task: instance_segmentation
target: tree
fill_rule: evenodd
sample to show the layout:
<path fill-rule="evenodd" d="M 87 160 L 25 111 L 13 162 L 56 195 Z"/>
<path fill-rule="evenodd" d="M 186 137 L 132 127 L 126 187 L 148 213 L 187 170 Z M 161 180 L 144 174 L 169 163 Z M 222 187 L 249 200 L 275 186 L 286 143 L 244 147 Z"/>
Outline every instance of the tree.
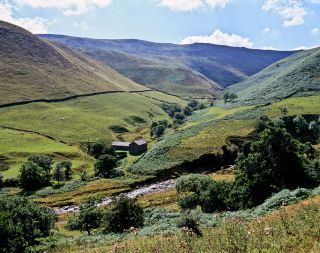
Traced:
<path fill-rule="evenodd" d="M 104 232 L 108 233 L 109 232 L 120 233 L 125 231 L 132 227 L 137 228 L 143 226 L 144 220 L 144 215 L 143 208 L 139 205 L 135 199 L 130 199 L 124 195 L 120 195 L 119 198 L 115 198 L 110 209 L 108 209 L 104 218 L 105 220 L 105 227 Z"/>
<path fill-rule="evenodd" d="M 71 179 L 72 169 L 72 162 L 70 161 L 64 161 L 60 163 L 60 165 L 63 169 L 64 167 L 64 175 L 66 180 L 70 180 Z"/>
<path fill-rule="evenodd" d="M 185 118 L 185 116 L 181 113 L 176 113 L 174 116 L 175 119 L 180 120 L 184 120 Z"/>
<path fill-rule="evenodd" d="M 192 115 L 193 112 L 192 109 L 188 106 L 184 108 L 184 111 L 183 111 L 186 116 L 188 116 Z"/>
<path fill-rule="evenodd" d="M 46 172 L 48 184 L 50 182 L 51 176 L 51 172 L 52 166 L 54 162 L 52 158 L 48 156 L 44 155 L 33 155 L 27 159 L 30 161 L 36 164 L 40 167 L 44 169 Z"/>
<path fill-rule="evenodd" d="M 75 170 L 75 171 L 78 175 L 80 177 L 81 181 L 85 181 L 88 176 L 89 172 L 89 171 L 86 165 L 82 165 L 78 167 Z"/>
<path fill-rule="evenodd" d="M 234 93 L 228 92 L 226 92 L 223 94 L 223 98 L 225 103 L 230 102 L 232 102 L 237 98 L 239 97 Z"/>
<path fill-rule="evenodd" d="M 28 247 L 38 244 L 38 239 L 42 237 L 46 237 L 50 235 L 50 232 L 57 220 L 57 215 L 49 208 L 38 205 L 35 203 L 28 200 L 28 199 L 15 196 L 7 196 L 1 198 L 0 201 L 0 252 L 18 252 L 16 253 L 25 252 Z"/>
<path fill-rule="evenodd" d="M 193 100 L 189 102 L 188 105 L 189 107 L 194 108 L 198 107 L 198 103 L 199 104 L 196 100 Z"/>
<path fill-rule="evenodd" d="M 93 198 L 89 198 L 80 204 L 80 211 L 78 216 L 74 216 L 69 219 L 66 227 L 71 230 L 77 230 L 86 231 L 90 237 L 92 230 L 100 227 L 103 214 L 101 210 L 97 207 L 98 202 L 97 199 Z"/>
<path fill-rule="evenodd" d="M 117 163 L 117 159 L 113 156 L 108 154 L 107 155 L 103 155 L 99 157 L 94 166 L 95 174 L 97 176 L 102 176 L 107 178 L 112 176 L 112 169 L 116 167 Z"/>
<path fill-rule="evenodd" d="M 308 162 L 305 157 L 300 151 L 299 143 L 289 134 L 283 129 L 271 127 L 264 130 L 260 135 L 258 140 L 252 143 L 246 153 L 240 156 L 236 165 L 237 169 L 236 181 L 231 194 L 232 203 L 238 203 L 240 208 L 250 208 L 262 203 L 265 199 L 269 197 L 274 193 L 286 188 L 293 189 L 300 187 L 310 187 L 316 184 L 307 171 Z"/>
<path fill-rule="evenodd" d="M 37 190 L 48 185 L 49 184 L 47 176 L 47 171 L 33 162 L 29 161 L 25 163 L 24 163 L 20 169 L 20 173 L 19 177 L 20 183 L 21 188 L 27 191 L 32 191 Z"/>
<path fill-rule="evenodd" d="M 60 183 L 60 182 L 65 180 L 65 173 L 61 164 L 57 164 L 57 165 L 54 171 L 53 170 L 52 178 L 58 182 L 58 186 Z"/>

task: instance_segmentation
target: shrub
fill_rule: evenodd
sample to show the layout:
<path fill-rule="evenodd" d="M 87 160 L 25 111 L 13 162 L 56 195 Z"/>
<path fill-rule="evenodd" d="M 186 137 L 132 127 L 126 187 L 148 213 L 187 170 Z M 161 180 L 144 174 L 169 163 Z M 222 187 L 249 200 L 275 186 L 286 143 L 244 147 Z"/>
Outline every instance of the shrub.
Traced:
<path fill-rule="evenodd" d="M 199 224 L 196 218 L 193 217 L 189 215 L 184 215 L 180 220 L 179 222 L 178 220 L 177 226 L 178 228 L 182 228 L 187 230 L 187 232 L 194 234 L 199 237 L 203 236 L 202 235 L 201 230 L 200 232 Z"/>
<path fill-rule="evenodd" d="M 107 210 L 104 218 L 105 222 L 105 227 L 104 232 L 109 232 L 120 233 L 125 231 L 132 227 L 137 228 L 143 226 L 144 218 L 143 208 L 139 205 L 135 199 L 130 199 L 124 195 L 122 195 L 118 198 L 114 199 L 111 208 Z"/>
<path fill-rule="evenodd" d="M 197 207 L 199 200 L 199 195 L 194 192 L 184 192 L 186 193 L 179 194 L 178 201 L 179 206 L 183 209 L 193 209 Z"/>
<path fill-rule="evenodd" d="M 28 247 L 38 244 L 38 238 L 45 237 L 50 235 L 50 230 L 53 228 L 57 218 L 56 214 L 50 209 L 36 204 L 24 198 L 13 196 L 0 198 L 0 239 L 0 252 L 25 252 Z"/>
<path fill-rule="evenodd" d="M 95 174 L 95 176 L 100 176 L 108 178 L 111 177 L 113 168 L 115 168 L 117 164 L 117 158 L 112 155 L 107 154 L 99 157 L 94 166 Z"/>
<path fill-rule="evenodd" d="M 19 174 L 20 184 L 21 188 L 27 191 L 32 191 L 37 190 L 48 185 L 49 183 L 47 175 L 47 171 L 33 162 L 29 161 L 25 163 L 24 163 L 20 169 L 20 176 Z"/>
<path fill-rule="evenodd" d="M 199 103 L 195 100 L 193 100 L 189 102 L 188 105 L 189 107 L 193 108 L 197 108 Z"/>
<path fill-rule="evenodd" d="M 223 96 L 224 101 L 225 103 L 229 102 L 233 102 L 236 98 L 238 98 L 237 94 L 228 92 L 225 92 Z"/>
<path fill-rule="evenodd" d="M 201 194 L 199 203 L 201 207 L 203 212 L 211 213 L 217 211 L 224 211 L 228 209 L 229 207 L 229 197 L 233 184 L 233 183 L 226 182 L 222 181 L 221 182 L 215 181 L 214 181 L 209 185 L 208 189 Z"/>
<path fill-rule="evenodd" d="M 177 179 L 176 186 L 177 191 L 179 195 L 178 202 L 178 203 L 181 207 L 182 208 L 186 208 L 190 209 L 194 208 L 199 204 L 199 200 L 200 196 L 204 191 L 208 189 L 209 185 L 214 181 L 208 176 L 197 174 L 189 174 L 191 175 L 181 176 L 181 177 Z"/>

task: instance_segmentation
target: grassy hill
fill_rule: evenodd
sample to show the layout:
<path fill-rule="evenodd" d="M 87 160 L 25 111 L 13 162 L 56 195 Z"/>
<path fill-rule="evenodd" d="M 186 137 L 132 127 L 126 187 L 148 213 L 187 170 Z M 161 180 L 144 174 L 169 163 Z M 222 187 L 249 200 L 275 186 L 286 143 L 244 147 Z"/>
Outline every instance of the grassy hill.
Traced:
<path fill-rule="evenodd" d="M 101 40 L 84 38 L 80 38 L 58 35 L 40 35 L 40 37 L 65 44 L 104 62 L 124 75 L 141 84 L 170 93 L 194 96 L 202 96 L 215 95 L 219 89 L 243 80 L 247 77 L 256 73 L 274 62 L 279 60 L 292 54 L 294 52 L 286 52 L 240 48 L 208 44 L 176 45 L 172 44 L 158 43 L 136 40 Z"/>
<path fill-rule="evenodd" d="M 118 73 L 109 67 L 89 57 L 74 51 L 60 44 L 43 40 L 23 29 L 17 26 L 1 21 L 0 22 L 0 87 L 1 91 L 0 104 L 6 104 L 15 102 L 42 99 L 57 99 L 75 95 L 90 93 L 109 91 L 143 90 L 146 87 L 139 85 Z"/>
<path fill-rule="evenodd" d="M 244 81 L 227 88 L 231 92 L 236 92 L 239 98 L 238 101 L 243 104 L 256 104 L 270 102 L 276 100 L 280 100 L 292 96 L 312 95 L 319 94 L 320 88 L 320 48 L 299 52 L 291 56 L 273 64 L 262 71 L 250 77 Z"/>

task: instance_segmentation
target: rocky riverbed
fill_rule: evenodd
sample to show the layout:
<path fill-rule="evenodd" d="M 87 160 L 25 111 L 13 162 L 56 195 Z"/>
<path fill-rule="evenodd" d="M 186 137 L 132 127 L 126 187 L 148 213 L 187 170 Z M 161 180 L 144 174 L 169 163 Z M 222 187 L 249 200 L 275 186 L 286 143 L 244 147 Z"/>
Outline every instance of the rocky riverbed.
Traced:
<path fill-rule="evenodd" d="M 166 191 L 164 190 L 175 188 L 176 184 L 176 180 L 170 179 L 172 180 L 168 180 L 153 184 L 133 190 L 127 193 L 126 192 L 127 197 L 132 198 L 140 197 L 146 195 L 158 192 Z M 79 211 L 79 206 L 75 205 L 70 205 L 72 206 L 56 207 L 52 209 L 56 212 L 54 213 L 60 214 L 71 213 Z M 110 196 L 102 199 L 98 206 L 104 206 L 109 204 L 112 202 L 112 198 Z"/>

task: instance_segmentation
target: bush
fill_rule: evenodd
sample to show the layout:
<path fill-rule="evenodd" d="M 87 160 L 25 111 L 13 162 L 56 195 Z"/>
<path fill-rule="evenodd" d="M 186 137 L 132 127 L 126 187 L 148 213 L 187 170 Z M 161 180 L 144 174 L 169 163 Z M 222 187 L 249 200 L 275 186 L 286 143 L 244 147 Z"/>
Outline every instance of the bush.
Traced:
<path fill-rule="evenodd" d="M 101 176 L 106 178 L 110 178 L 113 172 L 111 171 L 116 167 L 117 163 L 117 158 L 112 155 L 107 154 L 99 157 L 94 166 L 95 174 L 95 176 Z"/>
<path fill-rule="evenodd" d="M 104 218 L 105 222 L 105 227 L 104 232 L 109 233 L 107 232 L 121 233 L 130 228 L 133 227 L 135 228 L 142 227 L 144 222 L 144 215 L 142 207 L 139 205 L 135 199 L 130 199 L 124 195 L 122 195 L 118 198 L 114 199 L 111 208 L 107 210 Z"/>
<path fill-rule="evenodd" d="M 47 175 L 47 171 L 33 162 L 29 161 L 25 163 L 24 163 L 20 169 L 20 173 L 19 177 L 20 183 L 21 188 L 27 191 L 32 191 L 37 190 L 48 185 L 49 183 Z"/>
<path fill-rule="evenodd" d="M 201 207 L 203 212 L 211 213 L 217 211 L 224 211 L 228 209 L 229 209 L 229 197 L 233 184 L 233 183 L 226 182 L 222 181 L 223 182 L 214 181 L 209 185 L 208 189 L 201 194 L 199 203 Z"/>
<path fill-rule="evenodd" d="M 181 113 L 176 113 L 174 116 L 174 118 L 178 120 L 183 120 L 181 121 L 185 120 L 185 116 Z"/>
<path fill-rule="evenodd" d="M 198 174 L 189 174 L 191 175 L 181 176 L 181 177 L 177 179 L 176 186 L 177 191 L 179 195 L 178 202 L 179 205 L 184 209 L 186 208 L 191 209 L 196 207 L 199 203 L 200 196 L 203 192 L 207 190 L 209 186 L 213 181 L 209 176 L 202 175 Z"/>
<path fill-rule="evenodd" d="M 181 194 L 180 194 L 178 198 L 178 202 L 179 206 L 183 209 L 193 209 L 197 207 L 199 200 L 199 195 L 194 192 L 186 192 Z"/>
<path fill-rule="evenodd" d="M 199 103 L 195 100 L 193 100 L 189 102 L 188 105 L 189 107 L 193 108 L 197 108 Z"/>
<path fill-rule="evenodd" d="M 223 96 L 224 101 L 225 103 L 229 102 L 233 102 L 236 98 L 238 98 L 237 94 L 228 92 L 225 92 Z"/>
<path fill-rule="evenodd" d="M 185 215 L 187 216 L 183 216 L 177 224 L 178 229 L 179 228 L 182 228 L 187 230 L 187 232 L 194 234 L 199 237 L 203 236 L 200 230 L 198 220 L 193 217 L 189 215 Z"/>
<path fill-rule="evenodd" d="M 50 209 L 36 204 L 24 198 L 13 196 L 10 197 L 5 197 L 0 199 L 0 239 L 0 252 L 25 252 L 28 247 L 38 244 L 38 238 L 45 237 L 50 235 L 50 231 L 54 226 L 58 216 Z"/>

